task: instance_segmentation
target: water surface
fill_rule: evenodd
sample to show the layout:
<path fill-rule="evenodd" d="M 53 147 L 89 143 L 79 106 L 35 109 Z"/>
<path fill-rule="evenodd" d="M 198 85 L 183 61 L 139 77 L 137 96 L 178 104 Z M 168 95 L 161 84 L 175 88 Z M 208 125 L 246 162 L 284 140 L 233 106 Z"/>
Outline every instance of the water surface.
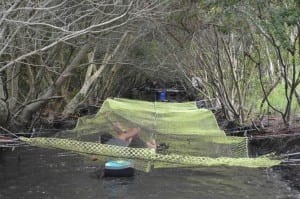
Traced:
<path fill-rule="evenodd" d="M 13 152 L 9 151 L 0 153 L 0 198 L 3 199 L 48 199 L 62 199 L 115 198 L 130 199 L 165 198 L 180 199 L 184 198 L 207 199 L 236 199 L 244 198 L 267 199 L 289 199 L 300 198 L 299 192 L 290 185 L 289 181 L 282 177 L 281 170 L 272 168 L 266 169 L 255 169 L 232 167 L 204 167 L 196 170 L 184 169 L 154 169 L 149 173 L 137 172 L 135 176 L 131 178 L 101 178 L 101 165 L 96 162 L 87 161 L 83 156 L 64 151 L 31 147 L 17 149 Z"/>

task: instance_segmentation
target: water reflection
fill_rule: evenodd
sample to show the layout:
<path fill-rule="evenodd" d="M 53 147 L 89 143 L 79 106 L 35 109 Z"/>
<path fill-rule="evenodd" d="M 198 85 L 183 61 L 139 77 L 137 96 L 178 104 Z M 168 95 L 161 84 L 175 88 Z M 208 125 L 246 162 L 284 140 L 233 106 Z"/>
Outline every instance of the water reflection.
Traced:
<path fill-rule="evenodd" d="M 81 156 L 68 152 L 28 147 L 18 151 L 12 152 L 7 152 L 0 154 L 0 199 L 23 198 L 52 198 L 76 199 L 89 198 L 122 198 L 126 199 L 143 198 L 203 198 L 207 199 L 248 198 L 264 199 L 269 198 L 300 198 L 298 191 L 290 187 L 288 183 L 282 177 L 278 170 L 270 169 L 254 169 L 227 167 L 208 167 L 196 169 L 156 169 L 149 173 L 137 172 L 135 176 L 131 178 L 101 178 L 101 166 L 94 162 L 90 162 Z"/>

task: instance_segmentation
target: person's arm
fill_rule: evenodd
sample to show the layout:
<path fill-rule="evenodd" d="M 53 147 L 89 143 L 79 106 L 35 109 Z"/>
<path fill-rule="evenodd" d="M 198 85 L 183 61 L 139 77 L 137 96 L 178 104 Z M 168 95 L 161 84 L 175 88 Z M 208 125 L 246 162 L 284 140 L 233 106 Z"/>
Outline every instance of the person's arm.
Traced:
<path fill-rule="evenodd" d="M 110 114 L 113 112 L 109 111 L 104 113 L 106 114 L 104 115 L 108 121 L 112 124 L 114 129 L 117 133 L 119 135 L 124 133 L 126 131 L 121 130 L 123 129 L 120 123 L 118 122 L 113 122 L 110 117 Z"/>
<path fill-rule="evenodd" d="M 125 133 L 122 129 L 122 127 L 120 123 L 118 122 L 114 122 L 116 123 L 113 123 L 114 130 L 116 131 L 118 135 L 120 135 L 124 133 Z"/>

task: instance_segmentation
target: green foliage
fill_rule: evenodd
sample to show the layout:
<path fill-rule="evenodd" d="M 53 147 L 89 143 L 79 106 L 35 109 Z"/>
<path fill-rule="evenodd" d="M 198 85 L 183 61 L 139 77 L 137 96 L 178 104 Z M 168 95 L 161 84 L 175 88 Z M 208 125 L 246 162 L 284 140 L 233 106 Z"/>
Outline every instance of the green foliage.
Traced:
<path fill-rule="evenodd" d="M 284 111 L 286 106 L 287 100 L 285 96 L 285 85 L 282 83 L 281 83 L 274 89 L 268 98 L 269 101 L 271 105 L 278 109 L 282 111 Z M 295 95 L 293 98 L 292 105 L 292 109 L 294 112 L 299 114 L 300 112 L 300 108 L 298 104 Z M 268 105 L 266 101 L 263 106 L 264 111 L 265 110 L 269 110 L 272 113 L 276 113 L 270 109 L 268 109 Z M 256 105 L 261 105 L 259 104 L 258 104 Z"/>
<path fill-rule="evenodd" d="M 296 7 L 294 3 L 287 3 L 287 6 L 278 4 L 278 5 L 269 7 L 265 10 L 267 14 L 265 14 L 265 17 L 262 21 L 263 26 L 265 27 L 269 34 L 273 36 L 277 45 L 286 49 L 291 49 L 294 41 L 290 41 L 290 35 L 291 29 L 295 26 L 300 24 L 300 11 L 299 7 Z"/>

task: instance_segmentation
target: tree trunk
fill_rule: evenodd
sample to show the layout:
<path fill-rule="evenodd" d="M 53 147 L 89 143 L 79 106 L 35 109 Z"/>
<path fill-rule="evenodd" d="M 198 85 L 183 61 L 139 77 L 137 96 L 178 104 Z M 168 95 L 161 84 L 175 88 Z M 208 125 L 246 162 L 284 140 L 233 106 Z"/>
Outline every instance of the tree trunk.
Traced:
<path fill-rule="evenodd" d="M 83 85 L 80 90 L 66 106 L 62 114 L 66 117 L 75 112 L 76 108 L 82 103 L 84 102 L 87 96 L 88 92 L 97 79 L 100 77 L 103 71 L 107 66 L 111 60 L 118 52 L 129 32 L 125 32 L 118 43 L 113 52 L 109 53 L 109 52 L 105 55 L 102 63 L 100 67 L 92 75 L 92 68 L 96 68 L 95 64 L 93 64 L 94 60 L 94 55 L 90 54 L 89 61 L 91 63 L 87 72 L 84 84 Z"/>
<path fill-rule="evenodd" d="M 90 48 L 90 44 L 85 44 L 78 52 L 71 62 L 60 75 L 53 85 L 49 87 L 47 91 L 36 100 L 33 101 L 23 105 L 23 107 L 20 107 L 20 111 L 16 113 L 17 116 L 15 121 L 12 122 L 21 127 L 25 125 L 30 121 L 33 114 L 35 112 L 39 109 L 46 103 L 50 100 L 59 98 L 61 98 L 53 95 L 60 89 L 60 88 L 72 73 L 76 67 L 78 67 L 81 61 L 85 56 Z"/>

